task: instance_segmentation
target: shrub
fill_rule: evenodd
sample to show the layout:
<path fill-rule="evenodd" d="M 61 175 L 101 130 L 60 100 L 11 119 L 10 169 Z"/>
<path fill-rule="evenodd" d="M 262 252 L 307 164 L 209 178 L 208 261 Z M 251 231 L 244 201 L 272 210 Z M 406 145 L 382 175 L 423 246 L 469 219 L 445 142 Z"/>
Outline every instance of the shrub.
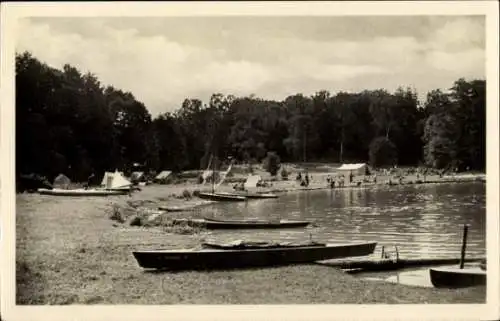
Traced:
<path fill-rule="evenodd" d="M 185 199 L 191 199 L 192 195 L 191 194 L 188 190 L 184 189 L 186 190 L 183 190 L 182 195 Z"/>
<path fill-rule="evenodd" d="M 283 180 L 288 180 L 289 173 L 288 172 L 284 167 L 281 172 L 281 176 Z"/>
<path fill-rule="evenodd" d="M 277 173 L 280 168 L 280 159 L 278 155 L 274 152 L 268 152 L 266 157 L 264 161 L 264 167 L 271 175 L 272 176 L 276 176 Z"/>

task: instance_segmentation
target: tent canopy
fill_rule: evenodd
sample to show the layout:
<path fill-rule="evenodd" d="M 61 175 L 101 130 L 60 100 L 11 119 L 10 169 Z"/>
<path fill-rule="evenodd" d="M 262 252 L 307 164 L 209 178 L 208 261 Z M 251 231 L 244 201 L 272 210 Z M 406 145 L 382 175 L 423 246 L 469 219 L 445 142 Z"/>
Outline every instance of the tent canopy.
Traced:
<path fill-rule="evenodd" d="M 114 171 L 116 172 L 106 172 L 101 183 L 101 185 L 108 189 L 110 188 L 114 189 L 119 188 L 128 187 L 132 185 L 133 184 L 124 177 L 122 172 Z"/>
<path fill-rule="evenodd" d="M 257 187 L 257 183 L 261 181 L 262 179 L 260 175 L 249 175 L 247 178 L 246 182 L 244 184 L 244 188 L 246 189 L 251 188 L 255 188 Z"/>
<path fill-rule="evenodd" d="M 337 167 L 337 171 L 348 172 L 352 172 L 353 174 L 364 175 L 366 172 L 367 165 L 364 163 L 357 163 L 353 164 L 342 164 L 338 169 Z"/>
<path fill-rule="evenodd" d="M 71 183 L 71 180 L 65 175 L 61 173 L 55 178 L 53 183 L 53 187 L 58 188 L 67 189 Z"/>
<path fill-rule="evenodd" d="M 137 180 L 141 179 L 144 175 L 144 172 L 140 171 L 134 171 L 136 172 L 132 172 L 130 179 L 133 180 Z"/>
<path fill-rule="evenodd" d="M 162 171 L 154 178 L 158 180 L 166 179 L 172 172 L 173 171 L 171 171 Z"/>

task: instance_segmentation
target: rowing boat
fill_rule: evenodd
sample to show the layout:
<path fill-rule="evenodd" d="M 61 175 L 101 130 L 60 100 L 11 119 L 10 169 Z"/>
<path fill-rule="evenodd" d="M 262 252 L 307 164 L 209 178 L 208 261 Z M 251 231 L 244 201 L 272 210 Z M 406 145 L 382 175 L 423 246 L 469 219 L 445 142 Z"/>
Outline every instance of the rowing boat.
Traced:
<path fill-rule="evenodd" d="M 271 193 L 261 193 L 241 192 L 218 192 L 217 194 L 227 195 L 234 196 L 242 196 L 248 199 L 275 199 L 279 197 L 278 195 Z"/>
<path fill-rule="evenodd" d="M 157 209 L 169 212 L 179 212 L 188 211 L 192 211 L 194 210 L 194 206 L 161 206 Z"/>
<path fill-rule="evenodd" d="M 430 276 L 431 282 L 434 287 L 445 288 L 460 288 L 481 285 L 486 285 L 486 271 L 478 267 L 469 267 L 461 269 L 456 267 L 445 267 L 441 268 L 430 268 Z"/>
<path fill-rule="evenodd" d="M 216 193 L 200 192 L 197 196 L 201 198 L 216 201 L 245 201 L 246 197 L 238 195 L 234 195 L 222 193 Z"/>
<path fill-rule="evenodd" d="M 183 270 L 198 269 L 223 269 L 253 267 L 273 266 L 304 263 L 339 258 L 370 255 L 374 252 L 377 242 L 365 242 L 352 244 L 311 244 L 294 246 L 289 244 L 268 246 L 264 244 L 255 245 L 250 248 L 240 248 L 229 245 L 220 244 L 221 248 L 208 247 L 206 246 L 200 249 L 154 250 L 134 251 L 133 255 L 142 268 L 147 269 Z"/>
<path fill-rule="evenodd" d="M 281 228 L 304 227 L 311 223 L 308 221 L 283 220 L 285 219 L 277 220 L 221 220 L 209 218 L 204 218 L 206 228 L 211 229 L 242 229 L 240 228 L 248 229 Z"/>
<path fill-rule="evenodd" d="M 59 188 L 49 189 L 41 188 L 37 190 L 39 194 L 43 195 L 64 196 L 103 196 L 122 195 L 128 193 L 128 190 L 118 190 L 96 189 L 57 189 Z"/>

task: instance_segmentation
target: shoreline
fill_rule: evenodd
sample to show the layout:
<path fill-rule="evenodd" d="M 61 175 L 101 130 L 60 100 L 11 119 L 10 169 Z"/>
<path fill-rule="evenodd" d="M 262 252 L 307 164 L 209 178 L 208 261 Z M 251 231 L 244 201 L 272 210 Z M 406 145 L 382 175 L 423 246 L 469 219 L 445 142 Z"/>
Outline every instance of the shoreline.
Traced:
<path fill-rule="evenodd" d="M 331 173 L 315 173 L 312 177 L 319 178 L 324 181 L 319 183 L 317 179 L 311 181 L 308 187 L 301 186 L 296 180 L 277 181 L 265 180 L 272 185 L 268 187 L 259 187 L 251 190 L 252 192 L 263 193 L 287 193 L 307 191 L 326 190 L 354 190 L 384 187 L 415 186 L 435 184 L 445 184 L 479 182 L 483 182 L 487 179 L 485 174 L 448 175 L 441 177 L 437 175 L 428 176 L 425 181 L 419 182 L 415 175 L 406 177 L 401 185 L 396 179 L 389 184 L 389 176 L 383 177 L 379 177 L 376 183 L 371 182 L 367 183 L 363 182 L 359 187 L 356 183 L 339 187 L 330 188 L 326 183 L 326 177 Z M 216 202 L 201 199 L 192 195 L 197 191 L 211 191 L 210 184 L 191 184 L 188 182 L 180 184 L 153 184 L 142 187 L 142 191 L 137 192 L 134 196 L 144 195 L 141 193 L 152 186 L 161 186 L 169 196 L 157 198 L 158 200 L 171 203 L 167 206 L 176 207 L 181 207 L 187 210 L 191 210 L 201 206 L 210 205 Z M 216 189 L 216 192 L 235 192 L 231 183 L 224 183 Z M 186 190 L 190 194 L 190 197 L 182 197 Z"/>
<path fill-rule="evenodd" d="M 370 281 L 345 273 L 337 268 L 310 264 L 268 268 L 202 272 L 186 271 L 175 273 L 148 273 L 139 267 L 132 254 L 133 250 L 159 248 L 171 249 L 197 247 L 211 232 L 173 226 L 155 225 L 131 226 L 130 222 L 141 208 L 150 208 L 151 219 L 159 206 L 202 206 L 213 203 L 193 197 L 188 201 L 181 197 L 185 189 L 192 191 L 201 187 L 188 184 L 147 186 L 130 196 L 97 197 L 91 198 L 54 197 L 35 194 L 17 194 L 16 202 L 16 304 L 241 304 L 300 304 L 323 303 L 331 304 L 410 303 L 484 303 L 486 295 L 485 287 L 476 287 L 465 289 L 437 289 Z M 168 225 L 172 219 L 200 215 L 195 211 L 182 211 L 156 215 L 153 221 L 157 219 Z M 110 218 L 113 208 L 121 206 L 131 213 L 129 219 L 122 224 Z M 304 190 L 294 181 L 289 185 L 284 193 Z M 319 183 L 306 189 L 329 189 Z M 444 178 L 438 183 L 451 183 Z M 223 188 L 232 188 L 226 184 Z"/>

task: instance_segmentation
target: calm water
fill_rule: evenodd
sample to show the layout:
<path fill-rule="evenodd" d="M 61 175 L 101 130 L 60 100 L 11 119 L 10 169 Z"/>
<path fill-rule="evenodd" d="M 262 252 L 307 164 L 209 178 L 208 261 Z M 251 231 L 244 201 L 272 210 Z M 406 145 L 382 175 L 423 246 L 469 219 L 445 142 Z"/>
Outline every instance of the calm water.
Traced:
<path fill-rule="evenodd" d="M 382 245 L 389 251 L 394 251 L 394 245 L 398 246 L 400 257 L 408 258 L 423 257 L 458 257 L 460 253 L 463 224 L 469 224 L 467 256 L 485 256 L 486 187 L 484 183 L 463 183 L 461 184 L 440 184 L 397 187 L 382 186 L 378 188 L 312 191 L 281 194 L 279 199 L 255 200 L 242 203 L 219 203 L 200 210 L 203 216 L 221 218 L 279 218 L 312 220 L 314 225 L 305 229 L 213 231 L 208 238 L 223 241 L 238 239 L 261 240 L 308 240 L 311 236 L 315 241 L 333 242 L 378 241 L 376 253 L 380 252 Z"/>

